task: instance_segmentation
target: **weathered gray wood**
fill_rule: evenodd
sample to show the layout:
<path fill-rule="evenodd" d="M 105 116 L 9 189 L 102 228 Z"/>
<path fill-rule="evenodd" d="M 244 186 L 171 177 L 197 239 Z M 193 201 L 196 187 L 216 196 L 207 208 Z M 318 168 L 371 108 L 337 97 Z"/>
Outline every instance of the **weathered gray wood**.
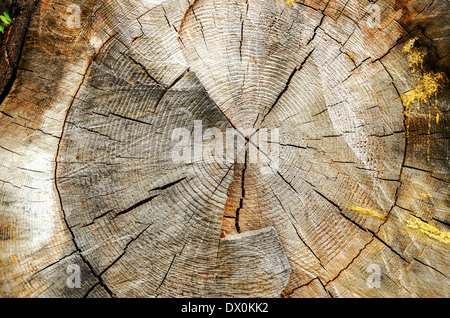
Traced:
<path fill-rule="evenodd" d="M 81 29 L 66 27 L 68 1 L 43 1 L 33 17 L 15 85 L 0 107 L 0 204 L 0 277 L 2 297 L 448 297 L 449 256 L 448 201 L 448 91 L 444 76 L 437 93 L 409 106 L 402 97 L 418 88 L 426 74 L 449 73 L 447 1 L 377 1 L 382 13 L 379 27 L 369 27 L 371 1 L 341 0 L 295 2 L 281 0 L 105 1 L 76 1 L 82 12 Z M 249 149 L 242 150 L 236 161 L 174 163 L 172 132 L 181 127 L 193 133 L 199 120 L 205 129 L 214 127 L 224 134 L 234 126 L 250 145 L 258 134 L 248 134 L 244 128 L 280 130 L 280 139 L 264 146 L 279 146 L 280 154 L 256 149 L 268 162 L 251 162 Z M 68 265 L 80 266 L 82 285 L 80 289 L 67 287 Z M 426 51 L 421 68 L 414 73 L 408 59 L 413 50 Z M 380 286 L 373 288 L 368 283 L 373 265 L 381 270 Z"/>

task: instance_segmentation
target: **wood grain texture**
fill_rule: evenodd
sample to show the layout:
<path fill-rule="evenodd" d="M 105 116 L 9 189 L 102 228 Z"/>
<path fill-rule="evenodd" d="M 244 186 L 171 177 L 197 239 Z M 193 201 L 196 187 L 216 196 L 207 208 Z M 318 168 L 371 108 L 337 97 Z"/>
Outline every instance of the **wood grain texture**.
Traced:
<path fill-rule="evenodd" d="M 52 1 L 41 0 L 32 17 L 14 87 L 0 106 L 0 296 L 5 297 L 449 297 L 449 187 L 448 106 L 449 41 L 448 1 L 377 0 L 381 15 L 380 25 L 370 28 L 372 1 L 344 0 L 287 2 L 283 0 Z M 196 157 L 183 163 L 173 161 L 174 131 L 181 128 L 195 136 L 199 124 L 225 136 L 233 128 L 244 147 L 230 160 L 210 161 Z M 401 97 L 419 88 L 426 75 L 443 74 L 443 83 L 428 99 L 407 106 Z M 279 130 L 279 140 L 266 140 L 255 150 L 264 160 L 253 163 L 250 150 L 263 131 Z M 68 28 L 68 5 L 78 4 L 82 22 L 79 28 Z M 68 288 L 69 265 L 80 266 L 81 288 Z M 368 284 L 373 266 L 380 268 L 380 286 L 373 288 Z M 420 71 L 411 67 L 411 51 L 422 54 Z M 194 154 L 199 143 L 190 143 Z M 276 146 L 280 153 L 269 151 Z"/>

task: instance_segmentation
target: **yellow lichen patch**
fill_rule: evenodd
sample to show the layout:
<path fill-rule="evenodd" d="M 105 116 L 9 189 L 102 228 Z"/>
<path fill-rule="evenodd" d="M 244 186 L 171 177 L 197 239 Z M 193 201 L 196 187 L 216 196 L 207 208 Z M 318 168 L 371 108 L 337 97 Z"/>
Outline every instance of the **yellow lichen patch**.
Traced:
<path fill-rule="evenodd" d="M 436 124 L 439 124 L 440 116 L 437 104 L 437 99 L 439 91 L 445 87 L 448 81 L 447 76 L 443 73 L 435 73 L 432 71 L 427 69 L 425 65 L 425 60 L 428 54 L 425 48 L 416 48 L 415 44 L 418 39 L 417 37 L 411 40 L 403 47 L 403 53 L 408 54 L 408 63 L 412 73 L 420 72 L 420 76 L 416 87 L 401 96 L 402 102 L 404 106 L 405 122 L 407 137 L 409 137 L 409 133 L 411 110 L 411 105 L 416 104 L 418 110 L 420 110 L 421 104 L 428 104 L 433 99 L 435 99 L 435 108 L 434 106 Z M 431 113 L 430 107 L 428 107 L 429 113 L 428 112 L 427 150 L 426 155 L 427 161 L 431 161 L 431 126 L 433 117 Z"/>
<path fill-rule="evenodd" d="M 426 185 L 425 185 L 419 182 L 415 181 L 413 183 L 417 185 L 418 185 L 424 189 L 426 193 L 420 193 L 420 197 L 421 196 L 425 198 L 433 198 L 433 196 L 430 192 Z"/>
<path fill-rule="evenodd" d="M 403 51 L 403 53 L 407 53 L 411 52 L 411 51 L 413 48 L 415 44 L 415 43 L 418 39 L 418 37 L 416 37 L 412 39 L 404 46 Z"/>
<path fill-rule="evenodd" d="M 444 73 L 438 73 L 436 74 L 432 72 L 425 72 L 419 80 L 417 87 L 405 94 L 401 96 L 404 106 L 406 107 L 405 114 L 409 117 L 409 108 L 412 103 L 419 102 L 427 102 L 431 100 L 431 98 L 436 98 L 438 93 L 440 89 L 444 87 L 447 81 L 446 77 Z"/>
<path fill-rule="evenodd" d="M 39 292 L 38 297 L 40 297 L 42 293 L 46 291 L 50 286 L 51 285 L 46 285 L 48 286 L 44 286 L 40 288 Z"/>
<path fill-rule="evenodd" d="M 425 249 L 425 247 L 424 247 L 419 254 L 418 257 L 421 257 Z"/>
<path fill-rule="evenodd" d="M 430 152 L 431 146 L 430 138 L 431 132 L 432 120 L 432 116 L 430 112 L 428 115 L 428 124 L 427 137 L 428 135 L 427 142 L 427 160 L 430 161 L 431 157 L 431 150 Z"/>
<path fill-rule="evenodd" d="M 356 65 L 354 57 L 350 54 L 349 53 L 345 53 L 345 57 L 355 65 Z"/>
<path fill-rule="evenodd" d="M 425 57 L 427 56 L 427 52 L 423 49 L 414 49 L 408 56 L 408 63 L 413 73 L 415 73 L 418 71 L 423 69 Z"/>
<path fill-rule="evenodd" d="M 408 54 L 408 63 L 412 73 L 420 72 L 420 76 L 416 87 L 401 96 L 402 101 L 405 108 L 404 111 L 405 116 L 409 118 L 411 114 L 411 104 L 417 104 L 417 109 L 420 109 L 420 105 L 427 103 L 433 99 L 435 99 L 435 113 L 436 122 L 438 125 L 440 118 L 437 106 L 437 96 L 440 90 L 444 88 L 448 81 L 448 80 L 444 73 L 436 73 L 426 70 L 424 62 L 427 56 L 427 51 L 423 48 L 416 48 L 415 44 L 419 37 L 410 40 L 403 48 L 403 53 Z M 431 114 L 429 114 L 429 132 L 431 132 Z M 409 134 L 409 120 L 406 121 L 407 135 Z M 428 146 L 427 156 L 427 160 L 431 159 L 429 147 Z"/>
<path fill-rule="evenodd" d="M 414 229 L 418 230 L 422 233 L 426 234 L 426 235 L 443 243 L 449 244 L 450 242 L 450 232 L 442 231 L 437 228 L 434 226 L 422 221 L 419 219 L 414 217 L 410 220 L 407 220 L 407 226 Z"/>
<path fill-rule="evenodd" d="M 286 0 L 286 5 L 294 5 L 295 4 L 295 0 Z"/>
<path fill-rule="evenodd" d="M 351 209 L 351 210 L 362 213 L 363 214 L 372 216 L 378 218 L 382 220 L 385 220 L 386 218 L 384 214 L 380 212 L 371 210 L 366 208 L 356 206 L 352 206 Z"/>

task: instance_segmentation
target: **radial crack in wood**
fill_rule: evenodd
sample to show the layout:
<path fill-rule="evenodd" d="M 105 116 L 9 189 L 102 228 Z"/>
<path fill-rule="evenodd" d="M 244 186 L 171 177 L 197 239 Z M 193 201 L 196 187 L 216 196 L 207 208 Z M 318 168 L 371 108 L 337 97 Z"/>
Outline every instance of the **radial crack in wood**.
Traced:
<path fill-rule="evenodd" d="M 315 1 L 255 0 L 75 1 L 81 15 L 80 27 L 69 27 L 74 11 L 68 11 L 73 1 L 40 1 L 32 17 L 14 84 L 0 107 L 0 296 L 15 297 L 448 297 L 449 257 L 448 75 L 449 67 L 448 1 L 387 0 L 371 1 L 343 0 Z M 70 280 L 79 268 L 80 288 L 73 288 Z"/>

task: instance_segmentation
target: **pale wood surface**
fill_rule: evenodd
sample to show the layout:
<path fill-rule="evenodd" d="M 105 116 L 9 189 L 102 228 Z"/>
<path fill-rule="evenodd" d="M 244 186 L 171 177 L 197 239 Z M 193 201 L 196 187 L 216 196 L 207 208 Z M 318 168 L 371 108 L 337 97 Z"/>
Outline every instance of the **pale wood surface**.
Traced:
<path fill-rule="evenodd" d="M 282 0 L 57 1 L 42 1 L 32 19 L 15 85 L 0 107 L 0 296 L 5 297 L 440 297 L 449 297 L 448 92 L 446 88 L 407 117 L 401 96 L 417 87 L 421 75 L 412 72 L 403 48 L 412 38 L 419 37 L 417 45 L 428 49 L 433 70 L 449 73 L 449 1 L 377 1 L 382 13 L 380 28 L 372 29 L 366 26 L 368 1 L 299 1 L 291 5 Z M 182 126 L 192 131 L 196 120 L 225 132 L 230 127 L 280 128 L 280 169 L 264 175 L 260 168 L 272 169 L 263 163 L 236 162 L 175 164 L 172 160 L 172 131 Z M 68 29 L 66 7 L 73 2 L 82 7 L 81 29 Z M 81 267 L 82 289 L 67 288 L 67 265 L 76 264 Z M 374 263 L 382 269 L 380 288 L 368 288 L 368 267 Z M 435 98 L 441 120 L 435 120 Z"/>

